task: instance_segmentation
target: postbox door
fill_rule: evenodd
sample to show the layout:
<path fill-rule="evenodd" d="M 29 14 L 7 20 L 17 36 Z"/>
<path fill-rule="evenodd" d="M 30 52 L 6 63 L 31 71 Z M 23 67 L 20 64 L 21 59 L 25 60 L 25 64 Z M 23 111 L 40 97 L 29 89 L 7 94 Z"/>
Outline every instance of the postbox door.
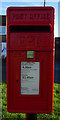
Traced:
<path fill-rule="evenodd" d="M 9 91 L 8 99 L 9 99 L 8 102 L 8 111 L 15 112 L 35 113 L 39 113 L 42 112 L 40 113 L 46 112 L 48 113 L 52 111 L 52 95 L 53 79 L 53 52 L 46 52 L 34 51 L 34 58 L 32 59 L 27 59 L 27 51 L 11 51 L 7 54 L 9 54 L 8 63 L 9 63 L 8 66 L 9 69 L 8 74 L 9 75 L 8 78 L 9 79 L 8 88 L 10 90 L 11 87 L 11 91 Z M 31 70 L 35 67 L 33 65 L 35 62 L 35 66 L 38 66 L 34 69 L 37 71 L 33 72 L 32 70 L 33 76 L 35 79 L 33 80 L 33 77 L 31 81 L 28 77 L 28 81 L 26 81 L 25 87 L 29 89 L 29 85 L 35 85 L 35 83 L 36 82 L 38 84 L 39 82 L 37 93 L 35 90 L 35 94 L 32 89 L 31 93 L 26 90 L 26 93 L 24 90 L 23 94 L 21 91 L 23 82 L 22 81 L 22 72 L 21 74 L 22 66 L 22 62 L 25 63 L 25 62 L 28 63 L 33 63 L 32 65 L 32 69 L 29 68 L 30 71 Z M 27 73 L 28 68 L 24 68 L 25 70 L 25 76 Z M 37 81 L 35 76 L 37 76 Z M 30 74 L 28 73 L 28 75 L 32 75 Z M 33 86 L 30 90 L 33 88 L 34 88 Z M 31 82 L 30 84 L 28 83 Z M 29 67 L 29 65 L 27 66 Z M 37 73 L 38 71 L 38 75 Z M 36 81 L 34 82 L 34 80 Z M 24 95 L 24 91 L 25 93 Z"/>

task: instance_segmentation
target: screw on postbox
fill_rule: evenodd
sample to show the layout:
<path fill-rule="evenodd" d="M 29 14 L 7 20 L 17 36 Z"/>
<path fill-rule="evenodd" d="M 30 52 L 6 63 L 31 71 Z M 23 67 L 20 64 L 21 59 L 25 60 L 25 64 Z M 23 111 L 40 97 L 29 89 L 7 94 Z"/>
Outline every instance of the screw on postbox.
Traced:
<path fill-rule="evenodd" d="M 52 7 L 9 7 L 7 10 L 7 108 L 8 112 L 15 113 L 48 113 L 52 112 L 53 108 L 53 91 L 54 73 L 54 47 L 53 49 L 54 43 L 54 8 Z"/>

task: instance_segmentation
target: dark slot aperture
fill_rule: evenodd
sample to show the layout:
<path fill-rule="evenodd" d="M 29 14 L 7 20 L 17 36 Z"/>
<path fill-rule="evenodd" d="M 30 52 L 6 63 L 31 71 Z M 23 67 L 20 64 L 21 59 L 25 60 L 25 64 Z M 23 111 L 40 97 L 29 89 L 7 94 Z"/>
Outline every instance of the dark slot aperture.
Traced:
<path fill-rule="evenodd" d="M 38 32 L 37 31 L 43 32 L 47 32 L 45 31 L 49 32 L 51 28 L 49 25 L 45 25 L 47 26 L 10 26 L 10 31 L 13 32 L 26 32 L 30 31 L 29 32 L 34 31 Z"/>

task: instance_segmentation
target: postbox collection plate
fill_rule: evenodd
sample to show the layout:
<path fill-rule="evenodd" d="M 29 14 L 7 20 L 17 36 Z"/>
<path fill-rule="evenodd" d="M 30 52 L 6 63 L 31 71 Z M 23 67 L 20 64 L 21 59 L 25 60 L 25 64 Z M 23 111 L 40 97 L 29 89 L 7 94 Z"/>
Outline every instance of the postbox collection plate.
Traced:
<path fill-rule="evenodd" d="M 19 94 L 23 95 L 21 94 L 30 95 L 39 95 L 39 72 L 40 74 L 39 69 L 40 65 L 39 67 L 39 62 L 21 62 L 21 93 Z"/>

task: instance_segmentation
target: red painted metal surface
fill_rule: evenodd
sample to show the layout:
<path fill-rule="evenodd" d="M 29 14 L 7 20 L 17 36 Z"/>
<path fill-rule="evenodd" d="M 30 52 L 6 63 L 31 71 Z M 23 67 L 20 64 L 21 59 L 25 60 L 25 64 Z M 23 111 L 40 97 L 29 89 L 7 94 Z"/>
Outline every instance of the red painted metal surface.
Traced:
<path fill-rule="evenodd" d="M 54 8 L 52 7 L 9 7 L 7 10 L 7 108 L 8 112 L 15 113 L 48 113 L 52 112 L 53 108 L 53 92 L 54 74 Z M 40 62 L 39 71 L 39 95 L 21 95 L 21 61 L 34 62 Z M 34 51 L 34 58 L 32 59 L 27 59 L 26 55 L 27 51 Z"/>

